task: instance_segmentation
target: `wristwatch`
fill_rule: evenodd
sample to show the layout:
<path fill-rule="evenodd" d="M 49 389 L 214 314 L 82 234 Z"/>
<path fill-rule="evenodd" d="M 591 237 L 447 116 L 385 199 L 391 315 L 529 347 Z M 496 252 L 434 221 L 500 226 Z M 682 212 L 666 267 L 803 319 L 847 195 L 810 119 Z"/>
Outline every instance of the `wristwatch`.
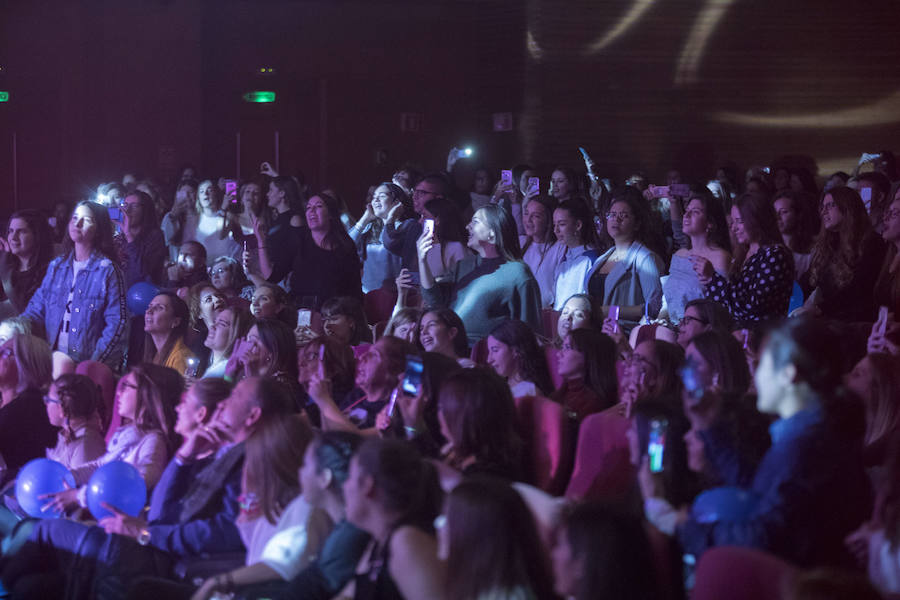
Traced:
<path fill-rule="evenodd" d="M 149 530 L 145 528 L 140 530 L 136 539 L 137 543 L 143 546 L 148 545 L 151 539 L 151 534 Z"/>

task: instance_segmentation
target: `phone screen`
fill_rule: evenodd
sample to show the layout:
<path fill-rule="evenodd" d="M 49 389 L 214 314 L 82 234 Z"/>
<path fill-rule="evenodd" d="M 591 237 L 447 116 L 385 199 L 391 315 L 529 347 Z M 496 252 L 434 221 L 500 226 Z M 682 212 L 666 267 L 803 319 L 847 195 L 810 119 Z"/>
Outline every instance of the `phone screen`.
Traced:
<path fill-rule="evenodd" d="M 423 369 L 423 364 L 421 358 L 409 354 L 406 358 L 406 368 L 401 387 L 405 394 L 412 396 L 418 395 L 421 389 L 421 384 Z"/>
<path fill-rule="evenodd" d="M 511 170 L 501 170 L 501 185 L 512 185 L 513 181 L 513 176 Z"/>
<path fill-rule="evenodd" d="M 311 324 L 311 309 L 299 309 L 297 322 L 298 327 L 309 327 Z"/>
<path fill-rule="evenodd" d="M 680 377 L 686 392 L 692 404 L 696 404 L 703 396 L 704 390 L 697 371 L 697 362 L 690 356 L 686 361 L 685 365 L 679 370 Z"/>
<path fill-rule="evenodd" d="M 225 195 L 234 195 L 231 201 L 235 203 L 237 202 L 236 193 L 237 189 L 237 185 L 236 181 L 232 180 L 226 180 L 225 185 Z"/>
<path fill-rule="evenodd" d="M 199 359 L 190 356 L 187 360 L 187 364 L 184 375 L 186 377 L 193 378 L 197 376 L 199 368 Z"/>
<path fill-rule="evenodd" d="M 530 177 L 529 180 L 529 187 L 528 189 L 529 193 L 539 193 L 540 189 L 540 179 L 536 177 Z"/>
<path fill-rule="evenodd" d="M 876 334 L 880 336 L 884 336 L 886 330 L 888 315 L 888 308 L 885 306 L 881 306 L 879 309 L 878 321 L 877 322 Z"/>
<path fill-rule="evenodd" d="M 656 473 L 663 471 L 663 464 L 667 426 L 667 421 L 664 419 L 653 419 L 650 423 L 650 427 L 648 443 L 648 459 L 650 471 Z"/>
<path fill-rule="evenodd" d="M 109 207 L 108 212 L 110 219 L 114 221 L 121 221 L 122 216 L 122 212 L 120 208 L 116 207 Z"/>
<path fill-rule="evenodd" d="M 394 389 L 391 395 L 387 408 L 387 416 L 392 417 L 394 412 L 397 400 L 399 393 L 397 389 Z"/>
<path fill-rule="evenodd" d="M 434 231 L 434 219 L 425 219 L 423 226 L 423 235 L 427 236 L 432 235 L 433 237 Z"/>

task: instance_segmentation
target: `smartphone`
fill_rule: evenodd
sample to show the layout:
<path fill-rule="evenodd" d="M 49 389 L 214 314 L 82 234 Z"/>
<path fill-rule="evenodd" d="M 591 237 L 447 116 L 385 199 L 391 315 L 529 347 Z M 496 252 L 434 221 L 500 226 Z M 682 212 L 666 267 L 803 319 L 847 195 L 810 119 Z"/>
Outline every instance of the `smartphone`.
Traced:
<path fill-rule="evenodd" d="M 528 194 L 536 194 L 540 192 L 540 179 L 536 177 L 531 177 L 528 181 Z"/>
<path fill-rule="evenodd" d="M 876 323 L 875 334 L 877 336 L 884 336 L 886 331 L 887 322 L 888 316 L 888 307 L 882 305 L 879 309 L 878 319 Z"/>
<path fill-rule="evenodd" d="M 665 441 L 668 423 L 666 419 L 652 419 L 650 422 L 650 427 L 647 452 L 650 471 L 656 473 L 663 471 L 663 466 L 665 446 Z"/>
<path fill-rule="evenodd" d="M 471 147 L 467 147 L 462 149 L 458 149 L 457 154 L 458 158 L 466 158 L 472 156 L 473 153 L 473 149 Z"/>
<path fill-rule="evenodd" d="M 189 378 L 196 378 L 198 374 L 199 368 L 199 360 L 194 357 L 189 357 L 186 362 L 186 368 L 184 373 L 184 377 Z"/>
<path fill-rule="evenodd" d="M 619 306 L 615 305 L 611 305 L 608 310 L 607 317 L 612 320 L 614 325 L 615 331 L 619 330 L 618 320 L 619 318 Z"/>
<path fill-rule="evenodd" d="M 117 207 L 109 207 L 108 212 L 110 219 L 114 221 L 121 221 L 122 217 L 122 210 Z"/>
<path fill-rule="evenodd" d="M 762 171 L 768 174 L 771 173 L 771 168 L 769 167 L 764 167 L 763 166 Z"/>
<path fill-rule="evenodd" d="M 513 176 L 511 170 L 501 170 L 501 185 L 506 186 L 513 184 Z"/>
<path fill-rule="evenodd" d="M 690 184 L 673 184 L 668 187 L 672 196 L 683 198 L 687 198 L 690 193 Z"/>
<path fill-rule="evenodd" d="M 225 182 L 225 192 L 226 196 L 232 196 L 231 202 L 236 203 L 237 201 L 236 195 L 237 187 L 237 183 L 235 180 L 227 179 Z"/>
<path fill-rule="evenodd" d="M 298 310 L 297 317 L 297 323 L 298 327 L 311 327 L 311 310 L 306 308 L 302 308 Z"/>
<path fill-rule="evenodd" d="M 392 392 L 390 399 L 387 406 L 387 417 L 393 417 L 394 412 L 397 400 L 399 393 L 398 389 L 395 388 Z"/>
<path fill-rule="evenodd" d="M 583 147 L 578 148 L 582 156 L 584 161 L 589 164 L 592 162 L 589 156 L 586 151 Z"/>
<path fill-rule="evenodd" d="M 695 359 L 688 357 L 685 364 L 679 371 L 679 375 L 692 406 L 697 404 L 704 395 L 704 390 L 697 371 L 697 363 Z"/>
<path fill-rule="evenodd" d="M 423 225 L 423 235 L 428 236 L 434 236 L 434 219 L 425 219 Z"/>
<path fill-rule="evenodd" d="M 669 186 L 655 186 L 651 185 L 650 187 L 652 196 L 654 198 L 659 198 L 668 197 L 670 194 L 670 190 Z"/>
<path fill-rule="evenodd" d="M 47 220 L 49 226 L 52 227 L 56 227 L 57 223 L 57 218 L 55 217 L 49 217 Z"/>
<path fill-rule="evenodd" d="M 406 360 L 406 367 L 401 386 L 404 393 L 410 396 L 416 396 L 420 393 L 422 380 L 423 368 L 423 363 L 421 358 L 413 355 L 407 355 Z"/>
<path fill-rule="evenodd" d="M 859 193 L 862 200 L 865 208 L 867 212 L 871 212 L 872 194 L 872 187 L 864 187 L 859 190 Z"/>

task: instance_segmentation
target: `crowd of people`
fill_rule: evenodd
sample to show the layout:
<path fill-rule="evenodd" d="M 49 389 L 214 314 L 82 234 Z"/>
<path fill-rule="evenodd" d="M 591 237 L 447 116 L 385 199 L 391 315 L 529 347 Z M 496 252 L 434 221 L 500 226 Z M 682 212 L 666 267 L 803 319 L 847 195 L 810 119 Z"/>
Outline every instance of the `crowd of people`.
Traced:
<path fill-rule="evenodd" d="M 266 162 L 251 180 L 198 179 L 188 166 L 169 189 L 127 175 L 71 207 L 15 212 L 0 243 L 0 590 L 14 598 L 208 598 L 530 600 L 561 598 L 878 598 L 900 593 L 900 247 L 900 182 L 892 152 L 865 154 L 854 170 L 820 179 L 788 158 L 740 173 L 730 164 L 698 183 L 671 169 L 657 186 L 639 171 L 621 182 L 609 181 L 584 152 L 585 167 L 478 169 L 454 148 L 444 171 L 426 172 L 409 163 L 370 188 L 358 221 L 334 188 L 313 191 L 299 174 L 279 174 Z M 136 517 L 113 505 L 97 522 L 86 498 L 92 474 L 116 460 L 133 465 L 147 486 L 149 503 Z M 71 472 L 74 486 L 40 497 L 52 518 L 34 519 L 18 503 L 18 471 L 37 457 L 56 460 Z"/>

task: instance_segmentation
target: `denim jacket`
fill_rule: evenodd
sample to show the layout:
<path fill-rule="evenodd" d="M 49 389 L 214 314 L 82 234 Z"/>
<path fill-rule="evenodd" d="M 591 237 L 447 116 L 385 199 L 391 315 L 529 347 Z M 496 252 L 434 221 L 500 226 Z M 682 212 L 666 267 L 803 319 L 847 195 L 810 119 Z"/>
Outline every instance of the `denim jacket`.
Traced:
<path fill-rule="evenodd" d="M 116 372 L 120 370 L 127 340 L 127 327 L 124 280 L 122 272 L 118 265 L 98 252 L 93 252 L 86 266 L 78 273 L 72 305 L 72 319 L 69 332 L 68 348 L 59 348 L 75 361 L 94 360 L 104 363 Z M 65 310 L 72 281 L 74 254 L 70 252 L 51 261 L 44 279 L 22 315 L 33 322 L 44 326 L 48 342 L 53 347 L 56 343 L 65 315 Z"/>

